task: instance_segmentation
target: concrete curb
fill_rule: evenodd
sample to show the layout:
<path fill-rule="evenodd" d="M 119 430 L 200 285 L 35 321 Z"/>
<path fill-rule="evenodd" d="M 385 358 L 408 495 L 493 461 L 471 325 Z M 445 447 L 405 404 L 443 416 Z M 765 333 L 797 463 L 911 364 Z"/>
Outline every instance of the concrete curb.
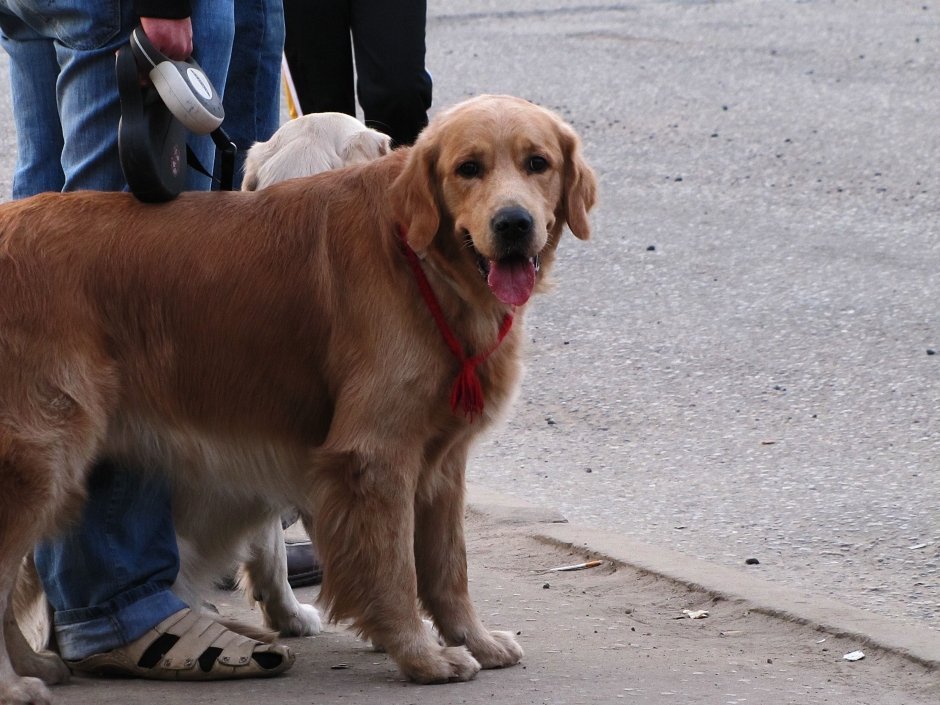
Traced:
<path fill-rule="evenodd" d="M 498 522 L 524 525 L 524 530 L 534 539 L 574 549 L 655 575 L 726 600 L 744 602 L 753 611 L 808 626 L 837 637 L 850 637 L 872 647 L 898 655 L 930 669 L 940 669 L 940 632 L 916 625 L 888 618 L 823 597 L 768 582 L 734 569 L 709 563 L 679 552 L 641 543 L 623 535 L 572 525 L 557 510 L 530 506 L 521 501 L 478 486 L 469 486 L 467 508 Z"/>

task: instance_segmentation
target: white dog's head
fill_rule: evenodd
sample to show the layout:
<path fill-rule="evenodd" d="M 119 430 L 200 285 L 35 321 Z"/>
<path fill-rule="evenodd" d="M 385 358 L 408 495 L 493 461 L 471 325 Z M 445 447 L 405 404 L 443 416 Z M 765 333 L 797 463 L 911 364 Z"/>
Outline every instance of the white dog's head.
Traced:
<path fill-rule="evenodd" d="M 258 190 L 277 182 L 292 178 L 312 175 L 340 167 L 368 162 L 390 152 L 390 137 L 368 128 L 355 118 L 342 113 L 312 113 L 287 122 L 267 142 L 259 142 L 252 146 L 247 153 L 242 191 Z"/>

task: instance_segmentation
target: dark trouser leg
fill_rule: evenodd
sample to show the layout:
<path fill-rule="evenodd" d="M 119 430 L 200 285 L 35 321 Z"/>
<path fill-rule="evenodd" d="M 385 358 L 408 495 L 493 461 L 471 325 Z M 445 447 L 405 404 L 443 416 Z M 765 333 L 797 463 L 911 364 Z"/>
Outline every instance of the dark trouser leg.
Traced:
<path fill-rule="evenodd" d="M 431 79 L 425 67 L 426 0 L 404 0 L 392 3 L 382 0 L 354 0 L 351 21 L 357 73 L 357 92 L 367 125 L 391 136 L 396 144 L 410 144 L 427 123 L 427 112 L 431 105 L 432 91 Z"/>
<path fill-rule="evenodd" d="M 303 113 L 324 112 L 341 112 L 355 116 L 356 110 L 353 82 L 353 64 L 350 34 L 349 5 L 348 0 L 284 0 L 284 9 L 286 30 L 285 53 Z"/>

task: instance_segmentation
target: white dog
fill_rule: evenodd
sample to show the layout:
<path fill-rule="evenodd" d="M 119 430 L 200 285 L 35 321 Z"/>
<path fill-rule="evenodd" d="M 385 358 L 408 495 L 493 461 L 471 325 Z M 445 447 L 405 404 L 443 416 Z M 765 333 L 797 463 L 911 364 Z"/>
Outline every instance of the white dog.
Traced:
<path fill-rule="evenodd" d="M 248 151 L 242 190 L 258 190 L 280 181 L 310 175 L 345 166 L 364 163 L 390 153 L 390 137 L 368 128 L 355 118 L 341 113 L 314 113 L 297 118 L 283 125 L 269 141 L 257 143 Z"/>

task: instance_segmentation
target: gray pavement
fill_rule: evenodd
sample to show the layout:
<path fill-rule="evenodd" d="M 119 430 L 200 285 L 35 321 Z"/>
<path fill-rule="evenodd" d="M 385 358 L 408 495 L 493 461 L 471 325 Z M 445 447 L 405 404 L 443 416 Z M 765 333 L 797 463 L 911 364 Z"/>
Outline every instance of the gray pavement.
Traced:
<path fill-rule="evenodd" d="M 489 627 L 514 631 L 527 654 L 520 665 L 500 671 L 483 671 L 472 682 L 435 686 L 419 686 L 405 682 L 387 656 L 373 651 L 336 624 L 317 637 L 286 640 L 297 653 L 297 663 L 286 675 L 271 680 L 196 684 L 78 679 L 53 690 L 60 705 L 121 705 L 132 702 L 198 705 L 212 703 L 235 705 L 263 702 L 310 703 L 355 703 L 359 705 L 452 705 L 475 703 L 602 705 L 633 702 L 648 705 L 812 705 L 825 703 L 863 705 L 929 705 L 940 700 L 940 633 L 923 628 L 900 632 L 893 621 L 751 578 L 619 536 L 562 523 L 558 511 L 525 505 L 482 488 L 472 488 L 470 500 L 468 539 L 471 588 L 479 613 Z M 239 595 L 217 592 L 212 598 L 224 614 L 258 625 L 259 614 L 248 609 Z M 604 561 L 599 567 L 576 572 L 545 572 L 552 568 L 581 562 L 589 558 Z M 682 610 L 707 610 L 708 617 L 692 620 Z M 313 600 L 317 587 L 297 591 L 302 600 Z M 864 660 L 847 662 L 843 655 L 862 650 Z"/>
<path fill-rule="evenodd" d="M 562 242 L 554 293 L 537 301 L 528 322 L 531 339 L 527 381 L 507 424 L 477 451 L 470 478 L 520 498 L 560 507 L 573 522 L 617 532 L 741 570 L 747 557 L 761 561 L 747 572 L 912 623 L 940 628 L 940 178 L 940 3 L 902 0 L 771 0 L 591 2 L 431 2 L 428 47 L 438 106 L 480 91 L 515 93 L 557 109 L 579 129 L 602 185 L 592 242 Z"/>
<path fill-rule="evenodd" d="M 477 450 L 470 478 L 520 498 L 560 507 L 573 521 L 630 535 L 727 566 L 742 567 L 746 557 L 761 560 L 748 572 L 910 622 L 940 628 L 940 353 L 940 291 L 940 81 L 940 4 L 926 0 L 645 0 L 580 4 L 551 0 L 437 0 L 429 6 L 428 65 L 435 78 L 435 109 L 480 92 L 511 92 L 559 110 L 578 128 L 602 183 L 592 242 L 563 241 L 555 293 L 536 302 L 528 323 L 531 340 L 528 380 L 507 424 Z M 0 192 L 8 194 L 15 147 L 12 125 L 0 132 Z M 0 71 L 0 113 L 9 111 L 6 71 Z"/>

